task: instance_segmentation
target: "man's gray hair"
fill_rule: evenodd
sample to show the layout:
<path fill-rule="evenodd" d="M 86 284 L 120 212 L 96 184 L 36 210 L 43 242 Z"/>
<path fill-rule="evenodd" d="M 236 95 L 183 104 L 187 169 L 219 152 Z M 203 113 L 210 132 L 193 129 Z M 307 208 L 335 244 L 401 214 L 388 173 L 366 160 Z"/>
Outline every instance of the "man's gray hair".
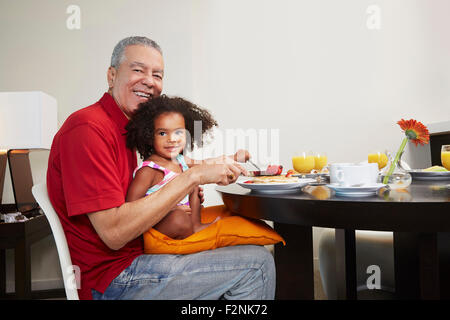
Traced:
<path fill-rule="evenodd" d="M 153 48 L 160 52 L 162 56 L 162 50 L 158 44 L 154 41 L 146 37 L 140 36 L 133 36 L 122 39 L 115 47 L 112 54 L 110 67 L 118 68 L 120 64 L 123 60 L 126 47 L 133 45 L 141 45 Z"/>

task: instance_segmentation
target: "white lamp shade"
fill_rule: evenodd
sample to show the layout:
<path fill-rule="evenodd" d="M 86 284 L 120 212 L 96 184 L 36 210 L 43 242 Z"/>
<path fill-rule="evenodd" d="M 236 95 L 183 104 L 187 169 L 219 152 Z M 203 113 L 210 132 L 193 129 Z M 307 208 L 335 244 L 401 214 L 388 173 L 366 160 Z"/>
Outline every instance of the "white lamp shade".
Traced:
<path fill-rule="evenodd" d="M 56 99 L 49 95 L 39 91 L 34 91 L 30 92 L 0 92 L 0 149 L 50 149 L 53 138 L 57 131 L 57 103 Z"/>

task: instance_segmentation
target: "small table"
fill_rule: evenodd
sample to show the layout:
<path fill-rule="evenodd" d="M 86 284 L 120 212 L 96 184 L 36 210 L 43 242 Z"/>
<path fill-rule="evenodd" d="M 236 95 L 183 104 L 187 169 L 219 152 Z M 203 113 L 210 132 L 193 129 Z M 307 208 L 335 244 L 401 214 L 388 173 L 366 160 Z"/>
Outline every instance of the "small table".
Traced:
<path fill-rule="evenodd" d="M 42 213 L 26 221 L 14 223 L 0 223 L 0 299 L 40 299 L 65 297 L 65 289 L 59 289 L 31 291 L 31 245 L 47 236 L 53 234 L 46 218 Z M 6 249 L 15 249 L 15 294 L 6 294 L 6 265 L 5 253 Z M 3 209 L 6 206 L 2 205 Z"/>
<path fill-rule="evenodd" d="M 410 185 L 406 193 L 391 192 L 387 191 L 370 197 L 360 198 L 339 197 L 330 192 L 330 196 L 323 199 L 315 198 L 312 193 L 300 192 L 285 194 L 270 194 L 256 193 L 235 184 L 216 188 L 229 210 L 237 214 L 253 218 L 273 221 L 275 229 L 285 238 L 287 246 L 276 245 L 275 258 L 277 269 L 277 288 L 276 295 L 278 299 L 314 299 L 312 227 L 336 228 L 337 293 L 339 298 L 348 299 L 356 299 L 356 273 L 355 230 L 394 231 L 394 257 L 396 294 L 400 299 L 421 298 L 427 299 L 450 298 L 450 272 L 439 272 L 439 270 L 450 270 L 450 190 L 442 186 L 450 182 L 416 182 Z M 330 191 L 327 187 L 319 186 Z"/>

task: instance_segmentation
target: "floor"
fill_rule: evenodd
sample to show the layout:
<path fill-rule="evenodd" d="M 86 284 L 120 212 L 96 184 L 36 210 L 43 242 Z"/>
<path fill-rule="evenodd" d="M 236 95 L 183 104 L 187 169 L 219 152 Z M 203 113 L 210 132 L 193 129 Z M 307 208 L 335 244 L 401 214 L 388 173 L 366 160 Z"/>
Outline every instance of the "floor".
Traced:
<path fill-rule="evenodd" d="M 395 300 L 395 296 L 394 293 L 381 290 L 365 290 L 357 293 L 358 300 Z M 320 273 L 318 266 L 318 263 L 314 263 L 314 300 L 328 300 L 323 288 L 321 280 Z"/>
<path fill-rule="evenodd" d="M 317 300 L 327 300 L 327 298 L 325 292 L 324 292 L 320 276 L 320 271 L 317 269 L 319 268 L 314 267 L 314 299 Z"/>

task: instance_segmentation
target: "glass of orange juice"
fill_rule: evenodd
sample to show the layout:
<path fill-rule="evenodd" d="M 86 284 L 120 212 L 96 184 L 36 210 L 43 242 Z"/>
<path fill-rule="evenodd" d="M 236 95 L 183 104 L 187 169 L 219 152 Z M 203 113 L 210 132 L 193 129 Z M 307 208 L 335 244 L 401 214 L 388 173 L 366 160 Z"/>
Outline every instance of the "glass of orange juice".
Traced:
<path fill-rule="evenodd" d="M 321 171 L 323 167 L 327 165 L 327 155 L 324 153 L 315 153 L 314 156 L 315 164 L 314 169 Z"/>
<path fill-rule="evenodd" d="M 448 170 L 450 170 L 450 145 L 442 145 L 441 152 L 441 161 L 443 166 Z"/>
<path fill-rule="evenodd" d="M 368 154 L 368 162 L 371 163 L 377 163 L 378 165 L 379 170 L 380 170 L 386 166 L 388 162 L 388 159 L 387 152 L 373 152 Z"/>
<path fill-rule="evenodd" d="M 297 153 L 293 158 L 292 156 L 292 162 L 294 170 L 300 173 L 310 173 L 312 169 L 313 170 L 315 166 L 315 162 L 314 155 L 310 152 L 299 152 L 301 153 Z"/>

